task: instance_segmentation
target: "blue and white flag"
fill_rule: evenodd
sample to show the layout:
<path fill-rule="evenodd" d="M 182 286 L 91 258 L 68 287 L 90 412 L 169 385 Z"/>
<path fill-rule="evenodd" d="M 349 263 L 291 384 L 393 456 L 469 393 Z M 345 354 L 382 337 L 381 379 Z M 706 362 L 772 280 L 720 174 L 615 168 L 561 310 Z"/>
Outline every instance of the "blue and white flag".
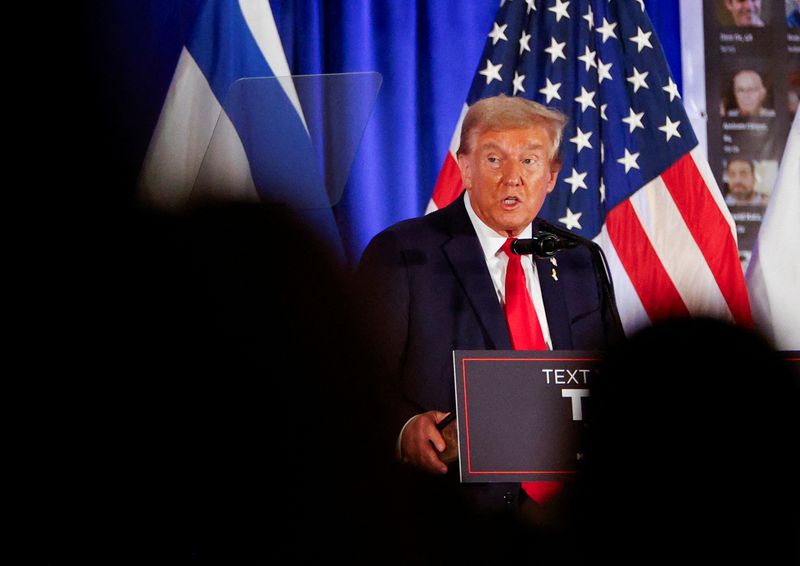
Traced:
<path fill-rule="evenodd" d="M 183 48 L 142 168 L 139 189 L 144 200 L 162 209 L 179 209 L 185 205 L 194 191 L 212 191 L 216 194 L 242 199 L 260 200 L 258 172 L 264 170 L 263 163 L 271 157 L 263 148 L 279 146 L 285 150 L 288 141 L 293 142 L 302 154 L 311 150 L 305 121 L 269 3 L 264 0 L 209 0 L 202 7 L 189 40 Z M 238 101 L 242 99 L 242 79 L 256 77 L 283 77 L 272 81 L 278 95 L 269 100 L 271 128 L 258 128 L 252 117 Z M 318 184 L 318 171 L 311 170 L 310 181 Z"/>

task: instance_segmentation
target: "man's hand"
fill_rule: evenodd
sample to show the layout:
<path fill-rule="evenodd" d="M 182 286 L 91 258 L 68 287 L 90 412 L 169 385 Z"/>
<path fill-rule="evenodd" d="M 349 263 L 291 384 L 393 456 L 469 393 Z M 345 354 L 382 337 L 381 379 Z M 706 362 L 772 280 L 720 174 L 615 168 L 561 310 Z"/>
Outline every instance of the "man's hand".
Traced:
<path fill-rule="evenodd" d="M 402 433 L 401 444 L 401 453 L 404 460 L 415 466 L 431 473 L 442 474 L 447 473 L 448 467 L 438 458 L 438 453 L 443 452 L 446 446 L 445 440 L 436 426 L 440 422 L 450 413 L 436 411 L 431 411 L 415 416 L 407 425 Z"/>

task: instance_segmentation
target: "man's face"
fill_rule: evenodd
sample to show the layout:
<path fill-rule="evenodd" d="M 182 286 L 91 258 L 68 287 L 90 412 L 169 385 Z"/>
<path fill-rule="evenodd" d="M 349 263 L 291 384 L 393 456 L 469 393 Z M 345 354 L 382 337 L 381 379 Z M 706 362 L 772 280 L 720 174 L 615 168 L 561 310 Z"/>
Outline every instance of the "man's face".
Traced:
<path fill-rule="evenodd" d="M 479 134 L 473 134 L 470 153 L 460 155 L 458 160 L 464 185 L 469 192 L 472 205 L 477 215 L 488 227 L 505 236 L 517 236 L 536 216 L 540 210 L 547 194 L 553 190 L 558 174 L 558 167 L 552 168 L 548 153 L 552 143 L 548 132 L 541 125 L 516 129 L 487 131 Z"/>
<path fill-rule="evenodd" d="M 732 15 L 736 26 L 751 26 L 760 24 L 761 0 L 726 0 L 726 6 Z"/>
<path fill-rule="evenodd" d="M 736 101 L 738 108 L 743 116 L 757 116 L 760 110 L 766 94 L 766 90 L 759 75 L 755 72 L 751 71 L 743 71 L 735 76 L 733 84 Z"/>
<path fill-rule="evenodd" d="M 729 190 L 737 199 L 744 200 L 750 198 L 754 192 L 755 182 L 755 177 L 749 163 L 745 161 L 737 160 L 732 160 L 727 167 L 727 173 Z"/>

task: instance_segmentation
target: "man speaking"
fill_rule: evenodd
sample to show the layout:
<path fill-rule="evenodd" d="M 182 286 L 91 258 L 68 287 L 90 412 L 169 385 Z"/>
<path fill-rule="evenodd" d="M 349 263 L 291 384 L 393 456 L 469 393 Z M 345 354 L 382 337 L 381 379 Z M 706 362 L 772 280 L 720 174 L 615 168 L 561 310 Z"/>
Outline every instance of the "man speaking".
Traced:
<path fill-rule="evenodd" d="M 536 217 L 548 193 L 554 188 L 560 167 L 559 150 L 566 116 L 525 98 L 499 96 L 480 100 L 470 107 L 463 122 L 458 159 L 465 192 L 450 205 L 429 215 L 395 224 L 374 237 L 364 252 L 358 269 L 365 299 L 374 316 L 373 323 L 389 367 L 400 456 L 407 463 L 432 474 L 446 474 L 449 468 L 437 457 L 446 445 L 437 425 L 455 407 L 453 349 L 570 349 L 601 350 L 623 337 L 616 309 L 603 282 L 593 243 L 553 227 Z M 508 510 L 516 506 L 520 484 L 463 484 L 461 492 L 475 509 L 488 512 Z M 544 229 L 578 244 L 548 259 L 514 254 L 509 247 L 515 238 L 530 238 Z M 547 493 L 547 484 L 536 488 Z"/>

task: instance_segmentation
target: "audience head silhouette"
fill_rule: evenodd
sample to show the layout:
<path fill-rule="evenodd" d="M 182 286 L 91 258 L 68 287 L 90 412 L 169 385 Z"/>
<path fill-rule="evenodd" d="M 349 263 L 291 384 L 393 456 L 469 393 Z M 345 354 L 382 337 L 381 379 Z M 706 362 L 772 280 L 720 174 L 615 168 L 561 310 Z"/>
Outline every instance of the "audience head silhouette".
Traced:
<path fill-rule="evenodd" d="M 632 336 L 629 341 L 608 355 L 592 395 L 584 484 L 587 503 L 584 527 L 587 555 L 599 564 L 612 557 L 616 563 L 673 562 L 690 555 L 701 561 L 752 560 L 761 563 L 780 563 L 797 551 L 798 515 L 798 381 L 789 366 L 757 333 L 716 320 L 689 319 L 661 322 Z"/>

